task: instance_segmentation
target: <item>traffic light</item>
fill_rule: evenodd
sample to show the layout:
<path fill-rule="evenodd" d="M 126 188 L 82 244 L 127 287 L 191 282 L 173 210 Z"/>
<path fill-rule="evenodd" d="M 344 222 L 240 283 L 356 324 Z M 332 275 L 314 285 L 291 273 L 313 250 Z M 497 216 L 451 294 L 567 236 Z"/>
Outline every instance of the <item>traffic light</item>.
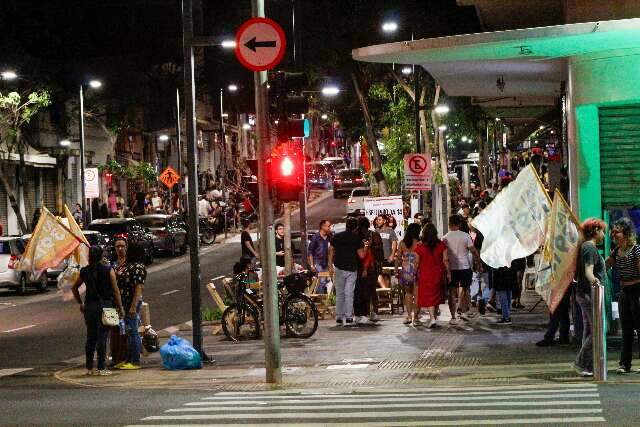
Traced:
<path fill-rule="evenodd" d="M 271 157 L 271 184 L 277 200 L 284 201 L 297 201 L 299 198 L 299 193 L 303 191 L 304 187 L 304 180 L 303 157 L 301 152 L 297 152 L 292 154 L 284 154 Z"/>

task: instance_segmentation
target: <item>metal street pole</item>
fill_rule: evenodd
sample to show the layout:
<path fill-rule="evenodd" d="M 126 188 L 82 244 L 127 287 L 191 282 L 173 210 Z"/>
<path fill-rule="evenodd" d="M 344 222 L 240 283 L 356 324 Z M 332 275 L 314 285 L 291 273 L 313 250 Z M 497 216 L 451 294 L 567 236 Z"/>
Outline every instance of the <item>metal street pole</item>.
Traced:
<path fill-rule="evenodd" d="M 420 124 L 420 120 L 419 113 L 421 108 L 420 104 L 419 89 L 419 73 L 417 72 L 417 68 L 414 64 L 413 70 L 414 80 L 414 110 L 416 153 L 422 153 L 421 141 Z M 422 213 L 424 211 L 423 200 L 423 191 L 418 191 L 418 203 L 419 209 Z M 413 34 L 412 37 L 413 40 Z"/>
<path fill-rule="evenodd" d="M 188 236 L 190 251 L 191 287 L 192 313 L 193 343 L 194 347 L 201 355 L 204 360 L 209 360 L 205 353 L 203 348 L 200 287 L 201 283 L 199 253 L 199 235 L 197 201 L 198 187 L 196 166 L 197 160 L 195 106 L 195 86 L 193 40 L 193 19 L 192 0 L 182 0 L 183 49 L 184 63 L 184 92 L 186 119 L 186 131 L 188 174 L 188 219 L 189 231 Z"/>
<path fill-rule="evenodd" d="M 270 138 L 268 124 L 267 73 L 263 71 L 254 73 L 254 83 L 255 93 L 258 172 L 259 200 L 259 226 L 261 238 L 260 253 L 262 264 L 262 283 L 264 299 L 264 330 L 266 382 L 277 385 L 282 383 L 282 377 L 280 343 L 280 331 L 278 309 L 278 297 L 275 262 L 275 247 L 273 221 L 273 207 L 267 177 L 267 161 L 270 156 Z M 264 17 L 264 0 L 252 0 L 252 16 L 257 17 Z"/>
<path fill-rule="evenodd" d="M 306 165 L 306 142 L 304 137 L 303 139 L 303 150 L 302 148 L 303 156 L 303 191 L 299 195 L 299 211 L 300 219 L 299 224 L 300 224 L 302 260 L 302 264 L 308 268 L 312 267 L 308 265 L 308 256 L 307 215 L 307 188 Z"/>
<path fill-rule="evenodd" d="M 178 154 L 177 158 L 178 164 L 178 169 L 177 171 L 180 176 L 183 176 L 182 165 L 182 157 L 181 134 L 181 123 L 180 100 L 180 95 L 178 87 L 176 90 L 176 130 L 177 138 L 176 138 Z M 182 186 L 181 182 L 178 186 L 179 191 L 178 196 L 178 209 L 180 210 L 182 206 Z"/>
<path fill-rule="evenodd" d="M 605 307 L 604 286 L 600 284 L 592 285 L 592 302 L 593 324 L 593 329 L 592 333 L 593 339 L 593 367 L 594 381 L 603 382 L 607 380 L 607 361 L 606 338 L 606 316 Z"/>
<path fill-rule="evenodd" d="M 222 188 L 222 195 L 223 201 L 227 202 L 226 193 L 227 165 L 226 167 L 227 148 L 225 130 L 224 122 L 223 101 L 223 88 L 220 88 L 220 125 L 222 141 L 222 153 L 221 157 L 222 171 L 222 178 L 221 182 Z M 227 217 L 226 210 L 227 208 L 226 202 L 223 211 L 224 221 L 224 228 L 225 240 L 227 237 Z"/>
<path fill-rule="evenodd" d="M 83 214 L 87 220 L 87 224 L 91 223 L 92 218 L 91 212 L 87 212 L 86 206 L 85 187 L 84 181 L 85 177 L 85 141 L 84 118 L 84 107 L 83 86 L 81 83 L 79 91 L 79 103 L 80 111 L 79 122 L 80 144 L 80 159 L 81 203 Z"/>

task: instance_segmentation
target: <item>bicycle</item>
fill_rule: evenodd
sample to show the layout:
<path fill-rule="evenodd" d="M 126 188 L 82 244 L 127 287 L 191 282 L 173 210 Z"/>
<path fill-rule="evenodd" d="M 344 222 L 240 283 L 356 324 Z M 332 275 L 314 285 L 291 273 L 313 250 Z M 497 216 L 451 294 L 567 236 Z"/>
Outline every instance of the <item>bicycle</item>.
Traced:
<path fill-rule="evenodd" d="M 318 311 L 312 300 L 302 292 L 308 287 L 308 280 L 312 275 L 307 272 L 291 274 L 278 281 L 279 321 L 280 325 L 284 325 L 288 334 L 298 338 L 310 338 L 318 328 Z M 223 331 L 228 338 L 234 341 L 251 338 L 259 340 L 261 333 L 261 320 L 264 316 L 262 299 L 248 286 L 248 273 L 240 273 L 234 277 L 235 285 L 234 303 L 227 307 L 223 313 L 221 322 Z"/>

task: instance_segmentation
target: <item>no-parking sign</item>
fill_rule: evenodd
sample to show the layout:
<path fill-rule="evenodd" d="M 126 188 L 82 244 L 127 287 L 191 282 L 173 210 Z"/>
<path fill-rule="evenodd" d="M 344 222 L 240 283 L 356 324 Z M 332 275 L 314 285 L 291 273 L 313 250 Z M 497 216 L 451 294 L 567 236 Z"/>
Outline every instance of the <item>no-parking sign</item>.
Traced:
<path fill-rule="evenodd" d="M 419 191 L 426 190 L 431 190 L 431 181 L 432 177 L 431 164 L 431 159 L 423 154 L 405 154 L 404 159 L 405 185 L 405 190 L 415 190 Z"/>

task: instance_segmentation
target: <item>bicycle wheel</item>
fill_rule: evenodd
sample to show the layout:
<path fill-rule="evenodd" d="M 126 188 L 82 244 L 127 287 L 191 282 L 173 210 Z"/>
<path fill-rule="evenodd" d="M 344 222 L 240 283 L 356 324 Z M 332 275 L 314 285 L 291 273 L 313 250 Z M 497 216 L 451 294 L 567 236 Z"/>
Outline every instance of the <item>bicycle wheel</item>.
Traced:
<path fill-rule="evenodd" d="M 229 339 L 236 341 L 251 339 L 260 339 L 260 327 L 258 314 L 254 307 L 246 305 L 241 311 L 237 304 L 232 304 L 226 308 L 222 316 L 221 322 L 224 333 Z"/>
<path fill-rule="evenodd" d="M 314 334 L 318 326 L 318 314 L 316 306 L 307 296 L 299 294 L 300 295 L 292 295 L 287 298 L 284 305 L 284 322 L 288 333 L 293 336 L 300 338 L 309 338 Z"/>

